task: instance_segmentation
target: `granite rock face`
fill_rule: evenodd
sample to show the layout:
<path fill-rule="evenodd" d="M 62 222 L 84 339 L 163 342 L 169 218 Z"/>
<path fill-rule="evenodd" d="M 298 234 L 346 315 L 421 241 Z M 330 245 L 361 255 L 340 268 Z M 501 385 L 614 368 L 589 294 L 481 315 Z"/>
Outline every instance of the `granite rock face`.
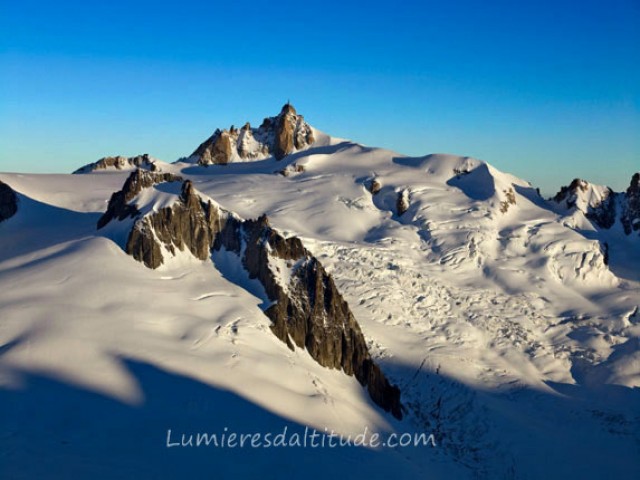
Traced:
<path fill-rule="evenodd" d="M 201 165 L 223 165 L 238 161 L 247 161 L 267 158 L 273 155 L 278 161 L 294 151 L 302 150 L 313 144 L 315 140 L 312 129 L 296 111 L 292 105 L 286 103 L 278 116 L 265 118 L 259 128 L 252 128 L 248 122 L 242 128 L 238 129 L 232 126 L 229 130 L 222 130 L 218 129 L 194 151 L 188 159 Z"/>
<path fill-rule="evenodd" d="M 182 181 L 182 177 L 168 173 L 156 173 L 138 169 L 130 174 L 120 191 L 113 193 L 109 201 L 108 206 L 106 211 L 98 221 L 97 228 L 101 229 L 113 219 L 123 220 L 126 218 L 132 218 L 139 214 L 138 209 L 130 203 L 135 197 L 145 189 L 160 183 L 169 182 Z"/>
<path fill-rule="evenodd" d="M 629 186 L 625 193 L 626 198 L 623 206 L 623 210 L 621 220 L 624 230 L 627 235 L 640 230 L 640 172 L 638 172 L 633 175 Z"/>
<path fill-rule="evenodd" d="M 8 185 L 1 181 L 0 182 L 0 222 L 8 219 L 15 215 L 18 209 L 18 199 L 17 195 L 12 188 Z"/>
<path fill-rule="evenodd" d="M 145 154 L 132 157 L 117 156 L 113 157 L 104 157 L 93 163 L 91 163 L 80 168 L 73 172 L 73 174 L 82 174 L 102 170 L 121 170 L 129 168 L 139 168 L 148 170 L 154 172 L 158 170 L 155 160 L 150 157 L 149 154 Z"/>
<path fill-rule="evenodd" d="M 273 151 L 275 158 L 279 160 L 283 158 L 295 150 L 300 150 L 307 146 L 312 144 L 315 140 L 312 132 L 308 125 L 305 124 L 301 116 L 297 115 L 295 108 L 291 104 L 286 104 L 276 119 L 276 140 Z"/>
<path fill-rule="evenodd" d="M 224 224 L 226 217 L 218 206 L 209 201 L 205 202 L 197 194 L 190 180 L 184 181 L 181 177 L 167 173 L 154 173 L 141 170 L 137 170 L 128 177 L 122 189 L 111 196 L 106 213 L 98 220 L 98 230 L 115 220 L 135 219 L 124 248 L 126 252 L 152 269 L 158 268 L 164 261 L 163 250 L 175 255 L 176 249 L 182 251 L 187 249 L 196 257 L 202 260 L 208 259 L 215 236 Z M 169 182 L 182 182 L 180 194 L 174 204 L 143 215 L 133 200 L 144 190 L 159 184 Z"/>
<path fill-rule="evenodd" d="M 207 146 L 201 150 L 199 163 L 206 165 L 211 164 L 226 164 L 232 161 L 232 135 L 230 132 L 217 130 L 211 138 L 211 142 Z"/>
<path fill-rule="evenodd" d="M 585 215 L 586 217 L 597 225 L 604 229 L 608 229 L 612 227 L 616 220 L 616 194 L 609 188 L 607 196 L 597 207 L 589 208 Z"/>
<path fill-rule="evenodd" d="M 169 174 L 160 174 L 140 171 L 131 174 L 120 191 L 113 194 L 107 210 L 97 225 L 101 228 L 113 221 L 133 219 L 124 250 L 153 270 L 164 263 L 164 255 L 186 250 L 203 261 L 211 258 L 212 252 L 223 249 L 236 255 L 251 278 L 259 280 L 271 302 L 264 312 L 272 322 L 271 331 L 291 348 L 304 348 L 322 366 L 338 369 L 354 377 L 366 388 L 375 403 L 398 418 L 402 418 L 402 408 L 399 389 L 390 383 L 372 359 L 359 326 L 331 277 L 316 258 L 311 255 L 297 237 L 285 238 L 270 226 L 266 215 L 254 220 L 243 220 L 198 195 L 191 182 Z M 143 190 L 164 182 L 182 182 L 176 201 L 166 207 L 143 214 L 134 203 L 136 198 Z"/>
<path fill-rule="evenodd" d="M 191 181 L 185 181 L 182 185 L 182 191 L 178 201 L 172 205 L 145 216 L 136 221 L 127 241 L 125 250 L 137 260 L 142 262 L 148 267 L 153 269 L 157 268 L 164 262 L 163 249 L 175 255 L 176 249 L 181 251 L 188 250 L 197 258 L 201 260 L 206 260 L 210 258 L 211 247 L 215 237 L 226 221 L 226 217 L 220 209 L 210 201 L 205 202 L 196 194 Z"/>
<path fill-rule="evenodd" d="M 348 305 L 339 292 L 332 278 L 317 259 L 308 252 L 297 237 L 285 238 L 270 226 L 265 215 L 256 220 L 241 221 L 237 220 L 228 221 L 216 239 L 214 250 L 224 248 L 241 256 L 241 260 L 250 277 L 259 280 L 272 303 L 264 313 L 273 321 L 271 328 L 275 335 L 291 348 L 304 348 L 322 366 L 338 369 L 356 377 L 361 384 L 366 387 L 373 401 L 397 418 L 402 418 L 399 388 L 391 385 L 371 358 L 363 334 Z"/>

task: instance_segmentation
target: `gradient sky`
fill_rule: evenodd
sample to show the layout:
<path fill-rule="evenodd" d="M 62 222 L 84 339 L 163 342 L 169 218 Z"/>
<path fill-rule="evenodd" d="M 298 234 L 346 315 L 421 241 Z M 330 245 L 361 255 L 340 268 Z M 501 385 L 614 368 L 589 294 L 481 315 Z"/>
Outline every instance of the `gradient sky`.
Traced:
<path fill-rule="evenodd" d="M 227 0 L 223 2 L 101 1 L 0 1 L 0 171 L 67 172 L 106 155 L 148 153 L 168 162 L 189 154 L 215 129 L 275 115 L 288 98 L 312 125 L 330 134 L 412 155 L 443 152 L 476 157 L 527 180 L 549 195 L 577 176 L 625 190 L 633 172 L 640 170 L 640 1 L 576 1 L 415 1 L 393 2 Z"/>

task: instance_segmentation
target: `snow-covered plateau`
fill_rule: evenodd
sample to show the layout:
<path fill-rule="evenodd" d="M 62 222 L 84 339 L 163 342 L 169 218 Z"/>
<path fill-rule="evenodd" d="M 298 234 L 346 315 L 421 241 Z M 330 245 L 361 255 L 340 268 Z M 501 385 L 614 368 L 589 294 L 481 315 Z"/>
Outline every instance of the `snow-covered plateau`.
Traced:
<path fill-rule="evenodd" d="M 640 178 L 636 172 L 624 193 L 577 179 L 552 199 L 543 199 L 533 185 L 474 158 L 435 154 L 417 158 L 332 137 L 310 126 L 289 104 L 256 128 L 218 130 L 192 153 L 171 164 L 148 157 L 106 157 L 71 174 L 0 173 L 0 478 L 264 478 L 397 478 L 472 479 L 631 478 L 640 472 Z M 171 445 L 197 433 L 256 434 L 304 432 L 305 428 L 336 435 L 433 435 L 436 444 L 413 446 L 193 446 Z"/>

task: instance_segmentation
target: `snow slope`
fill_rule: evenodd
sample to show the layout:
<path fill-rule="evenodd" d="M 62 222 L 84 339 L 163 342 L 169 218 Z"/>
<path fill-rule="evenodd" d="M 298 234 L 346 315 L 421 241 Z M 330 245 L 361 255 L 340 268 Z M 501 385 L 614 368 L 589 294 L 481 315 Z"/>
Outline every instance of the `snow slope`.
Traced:
<path fill-rule="evenodd" d="M 414 158 L 333 138 L 314 130 L 316 141 L 310 149 L 283 158 L 204 167 L 187 163 L 163 164 L 163 170 L 182 175 L 226 209 L 250 219 L 266 213 L 272 225 L 286 235 L 297 235 L 328 269 L 349 304 L 385 374 L 400 387 L 407 414 L 401 423 L 377 408 L 354 378 L 319 366 L 304 350 L 291 351 L 270 332 L 259 293 L 242 281 L 223 276 L 217 268 L 226 257 L 201 262 L 183 251 L 157 270 L 149 270 L 123 252 L 117 236 L 94 229 L 111 193 L 119 189 L 128 174 L 106 172 L 81 175 L 0 175 L 0 179 L 21 194 L 18 215 L 0 224 L 0 409 L 2 416 L 0 470 L 15 478 L 66 477 L 75 470 L 83 477 L 157 477 L 214 471 L 225 477 L 301 475 L 310 478 L 340 475 L 374 478 L 590 478 L 631 474 L 640 470 L 640 313 L 640 274 L 630 266 L 637 262 L 638 240 L 614 229 L 605 232 L 588 223 L 568 222 L 565 214 L 539 196 L 532 186 L 477 159 L 440 154 Z M 363 431 L 436 433 L 437 448 L 204 451 L 164 449 L 165 431 L 268 430 L 285 426 L 301 429 L 306 426 L 354 434 Z M 177 193 L 155 188 L 142 202 L 153 210 L 171 202 Z M 608 241 L 608 265 L 601 245 Z M 380 190 L 371 194 L 374 179 Z"/>

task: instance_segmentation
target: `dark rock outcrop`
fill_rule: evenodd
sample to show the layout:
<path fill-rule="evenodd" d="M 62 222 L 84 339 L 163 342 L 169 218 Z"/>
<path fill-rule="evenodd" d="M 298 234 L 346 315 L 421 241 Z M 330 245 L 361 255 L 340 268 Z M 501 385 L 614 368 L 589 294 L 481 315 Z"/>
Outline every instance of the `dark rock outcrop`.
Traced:
<path fill-rule="evenodd" d="M 196 194 L 191 181 L 185 181 L 182 186 L 182 191 L 178 201 L 171 206 L 161 209 L 157 212 L 147 215 L 137 220 L 128 238 L 125 250 L 137 260 L 142 262 L 148 267 L 154 269 L 159 267 L 164 261 L 161 246 L 173 254 L 178 250 L 183 251 L 187 248 L 197 259 L 206 260 L 210 258 L 212 246 L 216 235 L 226 223 L 226 214 L 210 201 L 205 202 Z"/>
<path fill-rule="evenodd" d="M 170 206 L 143 216 L 132 200 L 145 189 L 161 183 L 169 182 L 183 182 L 182 177 L 167 173 L 155 173 L 137 170 L 128 177 L 122 189 L 112 195 L 106 212 L 98 221 L 98 230 L 114 220 L 136 219 L 128 236 L 125 247 L 126 252 L 152 269 L 158 268 L 164 261 L 162 247 L 173 254 L 178 250 L 182 251 L 186 248 L 196 257 L 202 260 L 208 260 L 215 236 L 224 224 L 226 217 L 211 201 L 205 202 L 197 195 L 191 181 L 184 181 L 178 200 Z"/>
<path fill-rule="evenodd" d="M 627 235 L 630 235 L 632 232 L 640 230 L 640 172 L 636 172 L 633 176 L 626 192 L 626 196 L 621 219 L 624 230 Z"/>
<path fill-rule="evenodd" d="M 339 292 L 332 278 L 317 259 L 306 250 L 298 238 L 284 238 L 270 226 L 265 215 L 256 220 L 243 221 L 235 220 L 228 221 L 216 239 L 214 250 L 223 248 L 242 256 L 241 261 L 251 277 L 259 280 L 273 304 L 264 312 L 273 322 L 271 328 L 275 335 L 293 349 L 294 345 L 307 351 L 322 366 L 339 369 L 350 375 L 354 375 L 362 385 L 366 387 L 374 402 L 398 418 L 402 418 L 399 388 L 391 385 L 371 358 L 362 332 L 347 304 Z M 290 280 L 285 286 L 273 265 L 275 259 L 283 260 L 290 273 L 283 276 Z"/>
<path fill-rule="evenodd" d="M 145 169 L 154 172 L 158 170 L 156 163 L 148 154 L 144 154 L 133 157 L 116 156 L 114 157 L 104 157 L 93 163 L 91 163 L 80 168 L 73 172 L 73 174 L 81 174 L 88 173 L 99 170 L 106 170 L 110 169 L 119 170 L 132 167 Z"/>
<path fill-rule="evenodd" d="M 396 201 L 396 209 L 398 216 L 402 216 L 409 208 L 410 204 L 409 199 L 409 194 L 408 190 L 404 189 L 398 193 Z"/>
<path fill-rule="evenodd" d="M 565 201 L 567 202 L 567 207 L 570 208 L 575 207 L 576 194 L 578 190 L 585 192 L 588 187 L 588 182 L 578 178 L 576 178 L 567 186 L 562 186 L 559 192 L 554 196 L 552 200 L 556 203 L 561 203 Z"/>
<path fill-rule="evenodd" d="M 113 193 L 109 201 L 107 210 L 98 221 L 97 226 L 99 230 L 113 219 L 123 220 L 127 218 L 136 216 L 139 212 L 137 208 L 129 203 L 143 190 L 159 183 L 168 182 L 182 181 L 182 177 L 168 173 L 160 173 L 150 172 L 139 169 L 130 174 L 120 191 Z"/>
<path fill-rule="evenodd" d="M 365 180 L 364 184 L 366 189 L 373 195 L 375 195 L 380 192 L 382 188 L 382 184 L 380 180 L 376 177 L 374 177 L 366 180 Z"/>
<path fill-rule="evenodd" d="M 156 268 L 164 262 L 163 253 L 187 249 L 196 257 L 202 260 L 210 259 L 212 250 L 224 249 L 237 255 L 251 278 L 259 280 L 271 302 L 264 313 L 272 320 L 272 332 L 291 348 L 305 348 L 321 366 L 339 369 L 355 377 L 368 391 L 374 402 L 398 418 L 403 418 L 399 389 L 390 383 L 372 359 L 359 326 L 331 277 L 316 258 L 309 253 L 297 237 L 285 238 L 270 226 L 266 216 L 253 220 L 244 221 L 199 196 L 190 181 L 183 181 L 179 198 L 170 206 L 143 215 L 135 206 L 133 200 L 142 190 L 163 182 L 182 181 L 178 176 L 138 171 L 131 174 L 121 190 L 112 196 L 107 211 L 100 220 L 99 227 L 116 220 L 134 219 L 125 247 L 126 252 L 150 268 Z M 286 268 L 289 272 L 280 272 L 280 268 Z"/>
<path fill-rule="evenodd" d="M 616 194 L 610 188 L 606 197 L 600 204 L 595 207 L 590 207 L 585 214 L 587 218 L 603 229 L 610 229 L 614 224 L 616 220 Z"/>
<path fill-rule="evenodd" d="M 516 205 L 516 200 L 514 188 L 510 187 L 509 189 L 503 191 L 506 199 L 500 202 L 500 209 L 501 213 L 506 213 L 511 205 Z"/>
<path fill-rule="evenodd" d="M 240 130 L 232 126 L 229 130 L 217 130 L 193 152 L 190 159 L 201 165 L 222 165 L 230 163 L 235 159 L 248 160 L 267 157 L 272 155 L 279 160 L 296 150 L 301 150 L 313 144 L 315 140 L 312 129 L 296 111 L 292 105 L 286 104 L 278 116 L 265 118 L 260 127 L 255 129 L 247 122 Z"/>
<path fill-rule="evenodd" d="M 1 181 L 0 182 L 0 222 L 1 222 L 10 218 L 16 214 L 18 207 L 18 198 L 16 194 L 10 186 Z"/>

